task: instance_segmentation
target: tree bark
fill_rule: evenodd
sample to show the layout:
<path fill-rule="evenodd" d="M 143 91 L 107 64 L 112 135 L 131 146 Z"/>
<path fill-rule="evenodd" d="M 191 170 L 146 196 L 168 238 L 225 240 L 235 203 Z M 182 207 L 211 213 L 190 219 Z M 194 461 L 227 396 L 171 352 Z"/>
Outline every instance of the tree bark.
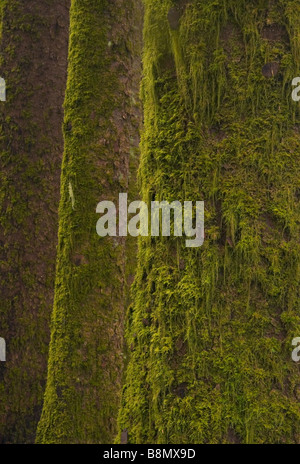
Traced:
<path fill-rule="evenodd" d="M 141 168 L 142 196 L 145 201 L 156 200 L 205 201 L 205 243 L 200 249 L 185 248 L 185 238 L 141 238 L 139 247 L 138 270 L 133 289 L 134 303 L 129 313 L 127 339 L 132 350 L 123 397 L 119 423 L 120 432 L 127 429 L 129 443 L 192 443 L 300 443 L 300 368 L 292 361 L 292 338 L 299 336 L 300 172 L 299 104 L 292 101 L 292 79 L 300 73 L 300 7 L 297 1 L 223 1 L 209 2 L 201 0 L 145 0 L 144 65 L 142 92 L 144 102 L 145 124 L 142 139 Z"/>
<path fill-rule="evenodd" d="M 7 102 L 0 102 L 0 120 L 1 128 L 0 153 L 0 336 L 6 339 L 7 361 L 0 363 L 0 443 L 34 443 L 36 426 L 40 416 L 45 385 L 51 309 L 53 305 L 54 273 L 58 223 L 57 214 L 59 197 L 60 169 L 63 148 L 62 125 L 63 114 L 62 107 L 66 78 L 67 62 L 69 6 L 69 1 L 10 0 L 1 2 L 1 77 L 5 79 L 7 87 Z"/>
<path fill-rule="evenodd" d="M 55 297 L 50 348 L 48 378 L 43 411 L 38 430 L 37 443 L 110 443 L 116 432 L 116 419 L 119 403 L 124 358 L 123 327 L 126 280 L 124 238 L 110 237 L 100 238 L 96 232 L 96 224 L 99 217 L 96 213 L 96 205 L 102 200 L 118 201 L 118 194 L 128 190 L 130 166 L 135 164 L 136 149 L 138 142 L 139 108 L 137 95 L 140 76 L 140 61 L 141 7 L 138 1 L 130 0 L 73 0 L 71 7 L 71 23 L 68 80 L 65 104 L 65 120 L 64 124 L 65 150 L 62 170 L 59 237 Z"/>

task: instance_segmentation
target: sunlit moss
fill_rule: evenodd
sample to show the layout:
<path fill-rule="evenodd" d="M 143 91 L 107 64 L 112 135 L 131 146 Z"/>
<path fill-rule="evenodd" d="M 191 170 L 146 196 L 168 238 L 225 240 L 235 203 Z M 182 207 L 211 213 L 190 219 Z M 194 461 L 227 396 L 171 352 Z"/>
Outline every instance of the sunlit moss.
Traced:
<path fill-rule="evenodd" d="M 143 199 L 186 200 L 204 200 L 206 205 L 205 243 L 200 250 L 187 250 L 179 239 L 147 238 L 140 240 L 138 271 L 132 291 L 134 302 L 127 319 L 127 340 L 132 349 L 119 420 L 119 430 L 128 429 L 129 443 L 299 443 L 300 422 L 299 391 L 299 369 L 291 360 L 291 339 L 299 334 L 299 273 L 300 269 L 299 224 L 300 148 L 299 127 L 299 105 L 291 100 L 291 81 L 300 71 L 299 39 L 300 29 L 298 2 L 293 0 L 273 2 L 263 1 L 219 0 L 212 2 L 194 1 L 145 0 L 144 59 L 144 76 L 141 93 L 144 101 L 145 126 L 141 147 L 140 183 Z M 279 72 L 270 79 L 263 76 L 262 67 L 269 62 L 279 62 Z M 182 9 L 178 28 L 170 27 L 168 12 L 177 5 Z"/>

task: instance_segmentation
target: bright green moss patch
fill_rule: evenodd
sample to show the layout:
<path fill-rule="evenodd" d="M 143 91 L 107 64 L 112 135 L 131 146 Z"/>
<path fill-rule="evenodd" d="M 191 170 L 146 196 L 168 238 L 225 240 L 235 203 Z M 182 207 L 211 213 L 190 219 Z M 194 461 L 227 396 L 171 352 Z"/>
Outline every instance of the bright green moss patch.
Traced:
<path fill-rule="evenodd" d="M 261 2 L 248 1 L 180 2 L 146 0 L 144 39 L 144 77 L 142 86 L 145 120 L 141 149 L 140 179 L 143 200 L 204 200 L 206 205 L 205 243 L 200 250 L 184 249 L 184 239 L 140 239 L 138 271 L 132 291 L 134 302 L 127 319 L 127 340 L 132 349 L 119 420 L 119 430 L 128 429 L 129 443 L 300 443 L 299 368 L 291 359 L 291 340 L 299 334 L 300 221 L 299 198 L 300 160 L 299 105 L 291 100 L 291 80 L 300 73 L 299 40 L 299 6 L 297 1 Z M 181 9 L 178 27 L 171 27 L 168 12 L 177 3 Z M 277 73 L 269 78 L 263 76 L 263 66 L 272 62 L 280 64 Z"/>

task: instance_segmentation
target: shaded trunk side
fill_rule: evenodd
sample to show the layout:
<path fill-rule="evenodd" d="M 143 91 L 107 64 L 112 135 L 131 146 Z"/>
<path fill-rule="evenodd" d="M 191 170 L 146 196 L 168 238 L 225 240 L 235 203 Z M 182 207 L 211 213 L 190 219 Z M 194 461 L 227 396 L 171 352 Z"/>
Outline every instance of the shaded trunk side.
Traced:
<path fill-rule="evenodd" d="M 0 102 L 0 120 L 1 128 L 0 153 L 0 336 L 5 338 L 7 346 L 7 362 L 0 362 L 0 443 L 32 443 L 35 439 L 35 431 L 41 412 L 46 376 L 50 316 L 53 303 L 55 261 L 57 237 L 60 172 L 63 148 L 62 124 L 63 118 L 62 106 L 66 81 L 68 39 L 69 1 L 46 1 L 28 0 L 24 2 L 12 0 L 7 1 L 1 0 L 1 14 L 0 74 L 7 82 L 7 102 Z"/>

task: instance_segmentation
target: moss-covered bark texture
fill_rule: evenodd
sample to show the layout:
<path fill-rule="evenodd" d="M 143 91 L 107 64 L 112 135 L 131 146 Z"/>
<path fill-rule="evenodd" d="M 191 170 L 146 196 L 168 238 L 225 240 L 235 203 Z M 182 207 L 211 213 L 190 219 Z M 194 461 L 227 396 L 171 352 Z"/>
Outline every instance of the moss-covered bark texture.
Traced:
<path fill-rule="evenodd" d="M 68 79 L 65 106 L 65 119 L 64 126 L 65 148 L 62 170 L 59 239 L 55 297 L 50 348 L 48 378 L 43 412 L 38 430 L 37 441 L 41 443 L 110 443 L 116 432 L 116 418 L 119 404 L 124 353 L 123 346 L 123 328 L 125 293 L 125 247 L 123 238 L 99 237 L 96 232 L 96 225 L 99 215 L 95 213 L 98 202 L 105 200 L 118 201 L 119 192 L 128 192 L 130 166 L 135 164 L 138 128 L 139 110 L 137 96 L 140 76 L 141 6 L 136 0 L 73 0 L 71 6 L 71 20 Z"/>
<path fill-rule="evenodd" d="M 187 249 L 181 238 L 142 238 L 140 242 L 138 271 L 133 289 L 134 303 L 129 313 L 127 335 L 133 351 L 128 369 L 120 416 L 120 431 L 127 429 L 130 443 L 300 443 L 300 367 L 291 360 L 291 340 L 300 334 L 299 292 L 300 288 L 300 135 L 299 104 L 291 100 L 292 80 L 300 72 L 300 8 L 298 0 L 267 1 L 241 0 L 189 1 L 145 0 L 146 11 L 144 36 L 145 40 L 143 94 L 145 119 L 140 172 L 143 200 L 205 200 L 205 244 L 199 249 Z"/>
<path fill-rule="evenodd" d="M 7 81 L 7 102 L 0 102 L 0 307 L 0 336 L 6 338 L 7 350 L 7 362 L 0 362 L 0 443 L 34 443 L 36 426 L 40 416 L 46 379 L 48 346 L 50 336 L 49 323 L 53 305 L 55 261 L 57 237 L 60 170 L 63 148 L 62 124 L 63 118 L 62 109 L 67 73 L 69 1 L 45 0 L 8 1 L 0 0 L 1 20 L 0 75 Z"/>

